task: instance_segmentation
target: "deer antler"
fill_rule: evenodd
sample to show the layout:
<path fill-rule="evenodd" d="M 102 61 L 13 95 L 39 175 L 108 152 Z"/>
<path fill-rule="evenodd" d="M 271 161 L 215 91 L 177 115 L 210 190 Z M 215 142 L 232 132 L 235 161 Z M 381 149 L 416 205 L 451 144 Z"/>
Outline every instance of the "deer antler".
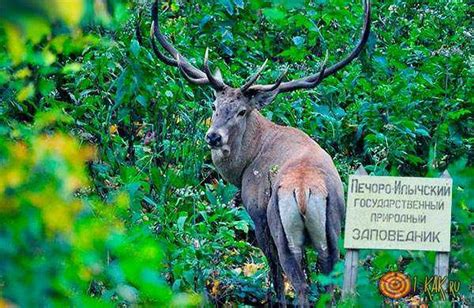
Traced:
<path fill-rule="evenodd" d="M 159 28 L 158 13 L 158 0 L 156 0 L 152 6 L 151 12 L 152 20 L 150 31 L 150 39 L 153 51 L 157 57 L 159 59 L 167 65 L 178 67 L 185 78 L 190 82 L 199 85 L 204 85 L 208 84 L 216 90 L 221 90 L 226 86 L 224 82 L 214 76 L 210 71 L 208 63 L 208 51 L 207 49 L 204 61 L 204 72 L 189 63 L 189 61 L 179 53 L 175 47 L 169 43 L 167 39 L 161 32 Z M 160 44 L 172 57 L 170 57 L 161 52 L 155 42 L 155 37 Z"/>
<path fill-rule="evenodd" d="M 240 89 L 243 93 L 244 92 L 251 86 L 255 83 L 263 71 L 268 61 L 268 59 L 267 58 L 257 71 Z"/>
<path fill-rule="evenodd" d="M 251 85 L 242 90 L 249 93 L 272 91 L 278 90 L 278 93 L 288 92 L 300 89 L 306 89 L 315 87 L 320 84 L 322 80 L 329 76 L 334 74 L 347 65 L 359 55 L 368 39 L 370 31 L 370 0 L 364 0 L 364 9 L 365 15 L 364 20 L 364 24 L 361 35 L 361 39 L 357 45 L 347 57 L 334 65 L 326 69 L 326 64 L 328 55 L 327 54 L 319 72 L 319 73 L 299 79 L 286 82 L 282 82 L 283 74 L 274 84 L 266 85 Z M 259 70 L 257 78 L 252 78 L 251 81 L 255 82 L 261 72 Z"/>
<path fill-rule="evenodd" d="M 225 86 L 225 85 L 222 80 L 218 79 L 214 76 L 210 70 L 209 66 L 208 59 L 209 48 L 206 48 L 204 59 L 204 71 L 211 85 L 217 90 L 223 89 Z"/>
<path fill-rule="evenodd" d="M 327 77 L 334 74 L 355 59 L 360 53 L 367 42 L 370 31 L 370 0 L 364 0 L 364 23 L 360 41 L 352 51 L 346 58 L 326 69 L 326 65 L 328 57 L 327 53 L 324 61 L 321 66 L 320 71 L 316 74 L 283 83 L 287 70 L 286 68 L 274 84 L 264 85 L 254 85 L 265 68 L 267 60 L 259 68 L 240 89 L 243 93 L 249 93 L 275 91 L 278 93 L 288 92 L 300 89 L 307 89 L 316 87 Z M 153 50 L 156 56 L 163 62 L 168 65 L 178 67 L 187 81 L 199 85 L 209 85 L 218 91 L 228 86 L 222 80 L 211 73 L 208 62 L 208 49 L 206 49 L 204 60 L 204 71 L 195 67 L 172 46 L 161 32 L 159 28 L 158 15 L 158 0 L 156 0 L 151 8 L 152 22 L 150 30 L 150 38 Z M 160 51 L 155 42 L 155 37 L 160 44 L 172 57 L 166 55 Z"/>

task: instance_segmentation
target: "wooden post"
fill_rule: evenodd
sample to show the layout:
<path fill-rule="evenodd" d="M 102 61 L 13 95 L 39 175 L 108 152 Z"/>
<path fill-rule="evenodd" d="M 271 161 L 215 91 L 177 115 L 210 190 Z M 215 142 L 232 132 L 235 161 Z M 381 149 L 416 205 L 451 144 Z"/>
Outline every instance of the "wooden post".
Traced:
<path fill-rule="evenodd" d="M 357 277 L 358 270 L 359 250 L 357 249 L 347 249 L 345 257 L 345 264 L 344 277 L 342 295 L 343 298 L 346 298 L 355 294 L 355 288 Z"/>
<path fill-rule="evenodd" d="M 446 277 L 449 273 L 449 252 L 437 252 L 436 254 L 435 261 L 434 274 L 435 276 Z M 451 178 L 451 177 L 449 173 L 446 169 L 440 177 L 441 178 Z M 447 284 L 447 278 L 446 280 L 443 284 L 443 288 L 445 288 L 446 290 Z"/>
<path fill-rule="evenodd" d="M 358 249 L 347 249 L 346 248 L 344 277 L 342 295 L 343 298 L 354 295 L 356 290 L 355 290 L 358 271 L 359 251 Z M 362 164 L 355 173 L 357 175 L 368 175 Z"/>

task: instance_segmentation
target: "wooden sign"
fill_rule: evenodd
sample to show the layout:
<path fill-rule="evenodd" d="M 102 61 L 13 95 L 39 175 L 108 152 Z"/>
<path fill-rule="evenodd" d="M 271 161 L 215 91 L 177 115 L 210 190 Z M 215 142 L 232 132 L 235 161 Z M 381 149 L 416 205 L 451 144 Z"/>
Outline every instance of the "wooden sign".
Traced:
<path fill-rule="evenodd" d="M 419 250 L 450 252 L 450 240 L 452 180 L 448 178 L 429 178 L 370 176 L 353 175 L 349 177 L 344 248 Z"/>
<path fill-rule="evenodd" d="M 356 291 L 356 286 L 360 248 L 387 249 L 422 250 L 436 251 L 434 275 L 445 278 L 449 272 L 450 232 L 452 192 L 452 179 L 446 170 L 439 179 L 427 178 L 377 177 L 368 176 L 363 166 L 360 166 L 354 176 L 349 177 L 344 246 L 346 248 L 344 277 L 342 294 L 344 298 L 353 295 Z M 446 282 L 442 285 L 446 289 Z"/>

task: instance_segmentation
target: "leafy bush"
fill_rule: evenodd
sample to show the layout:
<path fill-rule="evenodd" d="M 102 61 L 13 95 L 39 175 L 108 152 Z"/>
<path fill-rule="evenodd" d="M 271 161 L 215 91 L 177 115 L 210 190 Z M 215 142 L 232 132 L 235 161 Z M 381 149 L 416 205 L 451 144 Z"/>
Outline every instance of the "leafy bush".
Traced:
<path fill-rule="evenodd" d="M 0 153 L 0 171 L 2 175 L 0 182 L 0 251 L 1 255 L 0 268 L 2 283 L 2 296 L 21 306 L 49 305 L 50 303 L 79 305 L 84 306 L 92 304 L 120 302 L 136 303 L 137 302 L 170 303 L 172 296 L 169 288 L 160 276 L 160 271 L 163 252 L 154 236 L 142 228 L 132 226 L 127 222 L 128 196 L 118 192 L 112 203 L 106 204 L 95 197 L 87 197 L 90 191 L 85 170 L 85 161 L 93 158 L 93 148 L 82 147 L 72 138 L 62 134 L 34 134 L 18 140 L 13 142 L 2 139 Z"/>

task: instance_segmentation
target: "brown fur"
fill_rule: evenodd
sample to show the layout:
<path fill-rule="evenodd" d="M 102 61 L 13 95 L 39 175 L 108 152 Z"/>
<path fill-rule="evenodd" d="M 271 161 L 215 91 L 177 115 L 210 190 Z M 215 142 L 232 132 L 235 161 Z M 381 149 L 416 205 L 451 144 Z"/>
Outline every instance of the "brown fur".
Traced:
<path fill-rule="evenodd" d="M 219 173 L 227 180 L 241 189 L 242 200 L 256 227 L 255 232 L 258 244 L 269 260 L 274 286 L 280 301 L 285 301 L 282 287 L 281 266 L 297 291 L 299 303 L 307 303 L 306 294 L 307 286 L 301 265 L 301 256 L 293 256 L 286 241 L 285 233 L 278 212 L 287 213 L 282 207 L 289 206 L 276 199 L 276 192 L 294 194 L 300 213 L 304 216 L 308 210 L 310 194 L 327 199 L 326 217 L 319 217 L 326 222 L 326 234 L 321 234 L 327 244 L 327 249 L 318 261 L 318 265 L 324 273 L 329 273 L 340 256 L 337 245 L 344 210 L 344 203 L 342 183 L 330 156 L 315 142 L 303 132 L 294 128 L 277 125 L 266 119 L 242 96 L 241 101 L 234 99 L 239 94 L 227 92 L 225 96 L 216 98 L 217 108 L 213 118 L 213 125 L 210 130 L 219 130 L 228 134 L 226 146 L 230 149 L 229 155 L 224 157 L 218 148 L 212 150 L 212 159 Z M 245 117 L 239 120 L 221 121 L 215 117 L 238 112 L 241 107 L 252 108 Z M 271 197 L 275 199 L 275 206 L 269 207 Z"/>
<path fill-rule="evenodd" d="M 317 192 L 327 197 L 327 191 L 321 173 L 318 169 L 314 169 L 306 160 L 301 160 L 297 162 L 289 164 L 281 173 L 280 187 L 280 191 L 293 191 L 293 193 L 300 209 L 300 213 L 304 216 L 306 212 L 308 198 L 310 194 Z"/>

